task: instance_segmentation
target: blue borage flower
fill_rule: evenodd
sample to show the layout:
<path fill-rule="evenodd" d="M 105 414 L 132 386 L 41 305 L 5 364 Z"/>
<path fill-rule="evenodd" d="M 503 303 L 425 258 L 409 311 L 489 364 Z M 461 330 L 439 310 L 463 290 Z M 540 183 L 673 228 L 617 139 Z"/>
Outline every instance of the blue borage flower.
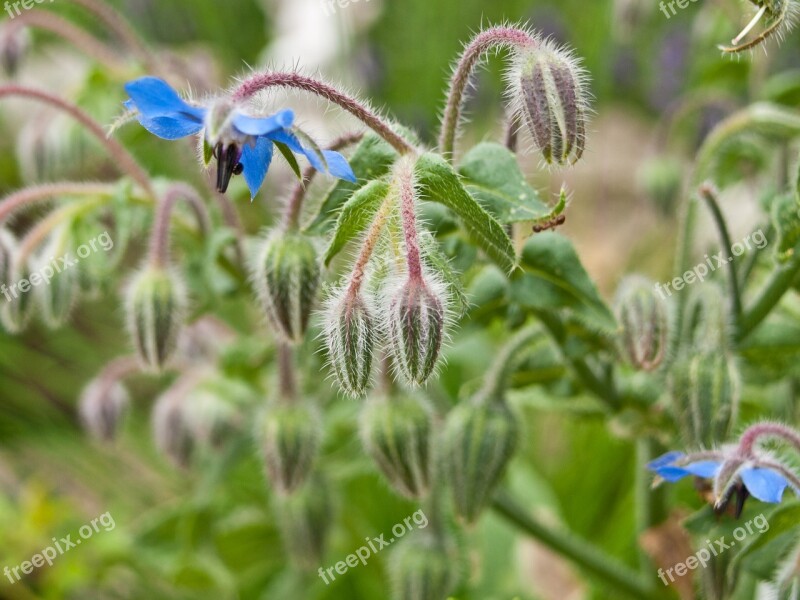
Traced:
<path fill-rule="evenodd" d="M 675 482 L 690 475 L 705 479 L 713 480 L 716 494 L 715 509 L 719 512 L 724 511 L 733 494 L 737 494 L 739 505 L 736 512 L 741 514 L 741 508 L 747 496 L 751 495 L 762 502 L 777 503 L 781 501 L 784 490 L 792 485 L 785 475 L 787 468 L 779 462 L 758 457 L 747 459 L 738 458 L 734 455 L 727 456 L 721 452 L 701 452 L 694 455 L 688 455 L 681 452 L 669 452 L 649 463 L 647 468 L 659 475 L 656 484 L 662 481 Z"/>
<path fill-rule="evenodd" d="M 240 106 L 223 97 L 216 100 L 208 107 L 193 106 L 182 99 L 174 89 L 161 79 L 153 77 L 145 77 L 126 83 L 125 89 L 130 98 L 124 104 L 127 109 L 136 111 L 136 118 L 145 129 L 163 139 L 174 140 L 196 134 L 204 130 L 204 159 L 207 165 L 212 156 L 217 160 L 217 190 L 224 193 L 233 175 L 243 174 L 253 198 L 262 185 L 272 160 L 275 144 L 287 156 L 293 153 L 304 155 L 316 170 L 353 182 L 357 180 L 347 161 L 340 153 L 328 150 L 320 150 L 294 126 L 294 113 L 290 110 L 284 110 L 270 116 L 260 117 L 245 114 Z M 301 143 L 300 138 L 305 140 L 306 144 Z"/>

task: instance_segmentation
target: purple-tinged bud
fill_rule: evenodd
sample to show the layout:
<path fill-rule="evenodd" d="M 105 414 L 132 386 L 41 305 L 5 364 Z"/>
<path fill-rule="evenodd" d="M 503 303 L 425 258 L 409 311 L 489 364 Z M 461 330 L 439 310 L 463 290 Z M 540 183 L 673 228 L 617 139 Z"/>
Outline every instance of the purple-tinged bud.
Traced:
<path fill-rule="evenodd" d="M 740 390 L 740 377 L 735 362 L 725 352 L 715 351 L 708 351 L 679 359 L 671 370 L 669 384 L 673 412 L 680 430 L 688 443 L 705 448 L 712 448 L 725 442 L 737 425 Z"/>
<path fill-rule="evenodd" d="M 83 425 L 90 435 L 100 441 L 108 442 L 116 438 L 121 423 L 130 403 L 130 396 L 122 382 L 117 379 L 100 376 L 89 383 L 82 392 L 79 401 L 79 414 Z"/>
<path fill-rule="evenodd" d="M 522 113 L 535 142 L 547 163 L 560 165 L 573 164 L 581 158 L 584 150 L 587 111 L 589 111 L 586 73 L 572 53 L 547 40 L 518 51 L 516 68 L 512 70 L 514 81 L 514 107 Z"/>
<path fill-rule="evenodd" d="M 477 399 L 463 403 L 453 409 L 447 417 L 443 438 L 443 460 L 452 490 L 456 514 L 467 523 L 474 523 L 490 499 L 517 447 L 519 434 L 518 421 L 501 398 L 481 400 Z"/>
<path fill-rule="evenodd" d="M 177 466 L 185 469 L 189 466 L 195 447 L 195 442 L 190 423 L 187 393 L 193 383 L 188 379 L 180 379 L 159 397 L 154 406 L 152 414 L 152 429 L 156 447 Z"/>
<path fill-rule="evenodd" d="M 281 531 L 283 543 L 293 563 L 300 568 L 309 571 L 316 571 L 321 564 L 333 514 L 330 491 L 327 483 L 318 476 L 314 476 L 291 495 L 274 495 L 274 508 L 277 521 Z"/>
<path fill-rule="evenodd" d="M 128 324 L 138 355 L 145 366 L 155 371 L 162 370 L 174 351 L 179 332 L 183 325 L 186 306 L 186 297 L 183 285 L 179 278 L 171 271 L 153 266 L 149 266 L 136 274 L 127 289 L 127 316 Z"/>
<path fill-rule="evenodd" d="M 382 395 L 369 399 L 361 415 L 360 424 L 361 437 L 365 448 L 389 483 L 398 493 L 410 498 L 418 498 L 427 494 L 430 486 L 431 479 L 433 447 L 433 422 L 431 409 L 423 399 L 411 394 L 400 394 L 389 397 Z"/>
<path fill-rule="evenodd" d="M 620 284 L 616 305 L 618 317 L 622 328 L 620 337 L 622 348 L 629 363 L 638 370 L 651 371 L 659 367 L 667 354 L 668 336 L 668 309 L 665 301 L 656 292 L 653 282 L 638 276 L 630 276 Z"/>
<path fill-rule="evenodd" d="M 398 600 L 446 600 L 458 584 L 459 576 L 459 559 L 457 549 L 452 540 L 443 533 L 438 534 L 431 530 L 417 530 L 407 539 L 402 541 L 392 554 L 390 571 L 393 587 L 393 599 Z"/>
<path fill-rule="evenodd" d="M 446 307 L 446 295 L 441 284 L 429 277 L 409 277 L 399 286 L 390 286 L 394 290 L 387 295 L 388 314 L 386 318 L 389 348 L 394 364 L 405 380 L 411 385 L 423 385 L 436 369 L 445 335 L 445 327 L 447 322 Z"/>
<path fill-rule="evenodd" d="M 0 63 L 5 74 L 9 77 L 14 77 L 18 70 L 21 60 L 27 53 L 30 46 L 31 38 L 28 28 L 14 26 L 9 23 L 4 26 L 0 32 Z"/>
<path fill-rule="evenodd" d="M 299 344 L 303 339 L 319 285 L 321 271 L 316 250 L 311 240 L 300 232 L 276 232 L 268 237 L 259 253 L 258 260 L 253 270 L 258 294 L 268 318 L 275 330 L 288 342 Z"/>
<path fill-rule="evenodd" d="M 259 423 L 257 434 L 270 483 L 282 494 L 290 494 L 300 487 L 308 478 L 320 446 L 321 436 L 321 423 L 318 413 L 312 408 L 304 404 L 273 403 L 266 410 Z"/>
<path fill-rule="evenodd" d="M 346 288 L 334 294 L 329 301 L 324 316 L 325 335 L 327 343 L 329 362 L 341 388 L 346 393 L 355 397 L 362 397 L 370 386 L 375 342 L 375 334 L 374 311 L 367 295 Z"/>

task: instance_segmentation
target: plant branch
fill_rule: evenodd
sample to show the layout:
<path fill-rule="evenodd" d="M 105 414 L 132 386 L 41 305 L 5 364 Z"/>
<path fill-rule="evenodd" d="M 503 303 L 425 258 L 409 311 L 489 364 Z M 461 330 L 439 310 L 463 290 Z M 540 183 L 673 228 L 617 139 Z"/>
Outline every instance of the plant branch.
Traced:
<path fill-rule="evenodd" d="M 188 203 L 195 214 L 201 234 L 206 235 L 211 229 L 206 208 L 198 194 L 190 185 L 178 183 L 170 186 L 163 196 L 157 208 L 150 244 L 149 257 L 152 265 L 161 268 L 165 267 L 169 262 L 169 239 L 170 225 L 172 213 L 177 202 L 182 199 Z"/>

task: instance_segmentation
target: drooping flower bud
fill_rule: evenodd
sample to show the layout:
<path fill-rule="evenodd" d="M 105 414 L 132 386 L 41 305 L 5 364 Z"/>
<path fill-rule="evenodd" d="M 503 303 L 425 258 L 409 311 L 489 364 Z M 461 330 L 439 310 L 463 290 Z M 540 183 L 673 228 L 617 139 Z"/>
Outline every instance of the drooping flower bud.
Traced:
<path fill-rule="evenodd" d="M 184 314 L 186 306 L 186 298 L 183 285 L 179 278 L 171 271 L 153 266 L 149 266 L 135 275 L 127 290 L 127 311 L 128 325 L 139 356 L 144 365 L 157 372 L 165 366 L 175 347 L 179 331 L 183 325 Z"/>
<path fill-rule="evenodd" d="M 458 584 L 459 575 L 457 550 L 453 542 L 442 533 L 437 534 L 432 530 L 417 530 L 407 539 L 401 541 L 392 555 L 391 574 L 393 586 L 393 599 L 398 600 L 446 600 Z"/>
<path fill-rule="evenodd" d="M 728 306 L 728 301 L 722 289 L 717 285 L 710 283 L 692 288 L 684 313 L 681 346 L 693 352 L 718 351 L 724 351 L 731 343 L 732 320 Z"/>
<path fill-rule="evenodd" d="M 430 376 L 436 367 L 445 335 L 446 315 L 446 296 L 441 285 L 434 279 L 426 277 L 409 277 L 399 286 L 390 286 L 393 290 L 388 294 L 387 301 L 388 313 L 386 318 L 390 353 L 397 368 L 407 382 L 412 385 L 422 385 Z"/>
<path fill-rule="evenodd" d="M 396 491 L 410 498 L 418 498 L 427 494 L 431 480 L 433 444 L 433 425 L 431 409 L 424 400 L 413 394 L 399 394 L 389 397 L 381 395 L 369 400 L 361 415 L 360 424 L 361 437 L 365 448 L 390 484 Z"/>
<path fill-rule="evenodd" d="M 657 294 L 653 283 L 643 277 L 629 276 L 620 285 L 616 301 L 618 317 L 622 328 L 621 335 L 622 349 L 631 365 L 640 370 L 651 371 L 659 367 L 666 356 L 668 341 L 668 314 L 666 302 Z"/>
<path fill-rule="evenodd" d="M 474 523 L 488 502 L 508 463 L 516 450 L 519 434 L 517 421 L 503 400 L 499 398 L 480 402 L 477 398 L 472 401 L 460 404 L 449 413 L 445 426 L 443 440 L 443 456 L 445 468 L 451 484 L 456 514 L 467 523 Z"/>
<path fill-rule="evenodd" d="M 193 383 L 186 379 L 181 379 L 161 395 L 155 403 L 152 414 L 152 429 L 156 447 L 176 465 L 183 468 L 188 467 L 195 447 L 195 442 L 191 429 L 188 411 L 187 391 Z"/>
<path fill-rule="evenodd" d="M 30 46 L 31 38 L 28 28 L 15 26 L 10 23 L 5 25 L 0 32 L 0 62 L 5 73 L 8 77 L 14 77 L 18 70 L 21 61 L 27 52 Z"/>
<path fill-rule="evenodd" d="M 357 397 L 363 396 L 370 384 L 375 343 L 375 335 L 374 312 L 370 306 L 369 297 L 363 293 L 354 292 L 349 289 L 343 289 L 331 297 L 325 312 L 325 334 L 331 367 L 343 391 L 352 396 Z"/>
<path fill-rule="evenodd" d="M 290 494 L 306 481 L 310 473 L 320 445 L 321 427 L 319 416 L 312 408 L 304 404 L 272 403 L 260 419 L 257 433 L 261 445 L 262 453 L 270 483 L 282 494 Z"/>
<path fill-rule="evenodd" d="M 297 343 L 302 341 L 313 306 L 320 279 L 320 267 L 316 250 L 311 240 L 300 232 L 275 232 L 267 239 L 258 255 L 258 260 L 253 270 L 259 297 L 269 320 L 273 327 L 286 341 Z"/>
<path fill-rule="evenodd" d="M 572 53 L 555 45 L 548 39 L 518 52 L 516 68 L 512 72 L 516 81 L 515 104 L 522 113 L 535 142 L 547 163 L 560 165 L 573 164 L 579 160 L 583 154 L 585 142 L 586 117 L 588 110 L 588 93 L 586 89 L 587 74 Z"/>
<path fill-rule="evenodd" d="M 326 483 L 320 476 L 314 476 L 291 495 L 274 495 L 274 508 L 277 521 L 281 531 L 283 543 L 291 559 L 299 568 L 311 571 L 318 569 L 321 563 L 333 513 L 330 492 Z"/>
<path fill-rule="evenodd" d="M 725 352 L 713 351 L 706 351 L 678 360 L 671 370 L 669 387 L 674 415 L 681 431 L 688 442 L 699 447 L 711 448 L 725 442 L 737 424 L 740 389 L 740 377 L 735 363 Z"/>
<path fill-rule="evenodd" d="M 84 388 L 79 400 L 79 412 L 82 424 L 91 436 L 101 441 L 111 441 L 116 437 L 120 425 L 130 403 L 130 396 L 125 386 L 118 379 L 100 376 L 93 380 Z"/>
<path fill-rule="evenodd" d="M 42 319 L 47 326 L 54 329 L 61 327 L 69 318 L 78 298 L 78 270 L 71 264 L 75 260 L 66 243 L 68 238 L 62 234 L 54 236 L 51 241 L 33 261 L 32 284 L 34 276 L 38 281 L 34 289 L 36 298 L 40 306 Z M 63 256 L 68 256 L 67 266 L 59 265 L 59 258 Z"/>
<path fill-rule="evenodd" d="M 0 282 L 0 305 L 0 321 L 5 329 L 10 333 L 14 334 L 19 333 L 27 327 L 34 313 L 35 307 L 30 280 L 30 270 L 28 264 L 19 264 L 15 257 L 16 245 L 12 246 L 7 246 L 7 250 L 10 254 L 10 266 L 7 273 L 7 282 Z M 7 237 L 7 243 L 11 243 L 12 239 Z"/>

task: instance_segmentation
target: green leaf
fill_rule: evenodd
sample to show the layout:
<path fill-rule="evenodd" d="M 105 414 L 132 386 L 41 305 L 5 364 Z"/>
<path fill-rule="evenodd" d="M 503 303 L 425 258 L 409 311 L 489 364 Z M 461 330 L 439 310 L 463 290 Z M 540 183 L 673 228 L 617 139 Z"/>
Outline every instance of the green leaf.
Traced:
<path fill-rule="evenodd" d="M 471 196 L 462 183 L 459 176 L 444 158 L 432 153 L 426 153 L 419 158 L 416 168 L 422 199 L 440 203 L 453 211 L 458 215 L 474 242 L 505 272 L 510 272 L 515 268 L 516 260 L 514 249 L 511 241 L 501 225 Z"/>
<path fill-rule="evenodd" d="M 203 136 L 203 157 L 204 165 L 208 166 L 211 161 L 213 154 L 214 149 L 208 142 L 205 136 Z"/>
<path fill-rule="evenodd" d="M 761 514 L 746 522 L 739 524 L 746 528 L 749 523 L 752 534 L 746 538 L 744 546 L 731 562 L 728 571 L 731 574 L 741 566 L 756 573 L 765 578 L 771 577 L 774 573 L 776 565 L 780 563 L 785 554 L 798 542 L 798 535 L 800 531 L 800 502 L 794 501 L 780 506 L 769 515 Z"/>
<path fill-rule="evenodd" d="M 528 185 L 513 153 L 503 146 L 492 142 L 485 142 L 476 146 L 465 155 L 459 170 L 466 188 L 481 205 L 501 223 L 506 224 L 518 222 L 545 222 L 551 220 L 563 212 L 564 204 L 560 203 L 554 207 L 547 206 L 540 198 L 536 190 Z"/>
<path fill-rule="evenodd" d="M 324 258 L 325 265 L 328 265 L 347 243 L 356 237 L 366 229 L 372 221 L 378 209 L 386 198 L 389 191 L 389 184 L 384 180 L 375 180 L 360 188 L 346 203 L 339 214 L 334 234 Z"/>
<path fill-rule="evenodd" d="M 278 148 L 281 153 L 289 164 L 298 179 L 302 181 L 302 173 L 298 162 L 293 152 L 284 144 L 280 142 L 273 142 Z"/>
<path fill-rule="evenodd" d="M 455 312 L 458 318 L 463 317 L 467 312 L 469 304 L 460 276 L 453 268 L 448 258 L 439 246 L 439 242 L 428 232 L 422 232 L 420 240 L 425 262 L 442 280 L 446 285 L 455 308 Z"/>
<path fill-rule="evenodd" d="M 514 275 L 511 285 L 511 299 L 527 309 L 535 311 L 546 310 L 556 311 L 566 309 L 588 326 L 607 333 L 616 332 L 617 324 L 611 311 L 600 296 L 594 284 L 586 272 L 570 240 L 562 235 L 552 232 L 538 233 L 527 242 L 522 252 L 521 265 L 522 269 Z"/>
<path fill-rule="evenodd" d="M 339 180 L 324 200 L 317 215 L 306 229 L 311 233 L 322 233 L 328 230 L 333 224 L 337 212 L 352 195 L 358 189 L 366 182 L 380 178 L 386 174 L 397 157 L 396 151 L 380 137 L 372 133 L 368 133 L 357 147 L 348 161 L 359 183 Z"/>

